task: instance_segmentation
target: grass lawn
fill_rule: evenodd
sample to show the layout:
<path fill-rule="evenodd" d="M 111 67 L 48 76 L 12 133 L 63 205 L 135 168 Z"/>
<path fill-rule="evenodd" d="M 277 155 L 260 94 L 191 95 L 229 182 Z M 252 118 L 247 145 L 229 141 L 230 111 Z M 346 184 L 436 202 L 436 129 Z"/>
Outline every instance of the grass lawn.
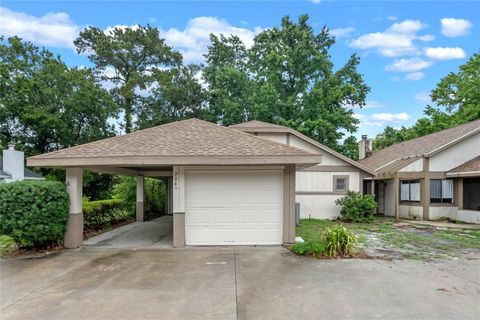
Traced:
<path fill-rule="evenodd" d="M 6 235 L 0 235 L 0 258 L 7 256 L 10 253 L 16 250 L 18 248 L 12 238 Z"/>
<path fill-rule="evenodd" d="M 398 256 L 416 259 L 432 258 L 453 257 L 480 258 L 480 230 L 463 230 L 459 229 L 437 230 L 433 227 L 425 226 L 415 226 L 408 224 L 398 224 L 394 219 L 376 217 L 371 223 L 341 223 L 348 229 L 356 234 L 361 247 L 367 252 L 374 247 L 378 250 L 379 246 L 385 252 L 393 251 Z M 337 221 L 322 220 L 310 219 L 302 219 L 300 224 L 297 228 L 297 236 L 302 237 L 306 241 L 317 241 L 321 240 L 323 231 L 341 222 Z"/>

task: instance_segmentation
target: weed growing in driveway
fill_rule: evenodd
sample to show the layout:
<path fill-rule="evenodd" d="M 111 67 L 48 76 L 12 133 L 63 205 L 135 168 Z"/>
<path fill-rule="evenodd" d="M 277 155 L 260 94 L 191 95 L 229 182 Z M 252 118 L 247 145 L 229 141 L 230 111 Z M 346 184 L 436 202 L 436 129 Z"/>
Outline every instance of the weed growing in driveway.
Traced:
<path fill-rule="evenodd" d="M 292 251 L 297 254 L 320 257 L 338 257 L 351 256 L 354 252 L 357 243 L 357 239 L 354 233 L 348 230 L 343 225 L 335 224 L 337 225 L 321 230 L 306 230 L 308 237 L 304 243 L 295 243 L 291 248 Z"/>

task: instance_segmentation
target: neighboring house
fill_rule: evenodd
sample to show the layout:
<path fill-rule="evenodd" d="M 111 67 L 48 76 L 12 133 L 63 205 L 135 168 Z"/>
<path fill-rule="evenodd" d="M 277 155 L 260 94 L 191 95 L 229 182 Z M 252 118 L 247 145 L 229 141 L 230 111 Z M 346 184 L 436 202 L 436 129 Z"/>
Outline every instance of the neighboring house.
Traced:
<path fill-rule="evenodd" d="M 376 152 L 371 153 L 372 148 L 371 141 L 364 137 L 360 143 L 361 164 L 370 168 L 376 172 L 377 176 L 364 179 L 364 185 L 365 193 L 375 193 L 379 205 L 378 212 L 390 216 L 426 220 L 433 220 L 445 217 L 473 223 L 480 223 L 480 119 L 465 124 L 397 144 Z"/>
<path fill-rule="evenodd" d="M 340 207 L 335 204 L 335 200 L 344 196 L 348 190 L 362 192 L 362 182 L 364 178 L 373 176 L 374 172 L 373 170 L 345 156 L 294 130 L 287 127 L 254 120 L 229 127 L 266 139 L 305 150 L 322 154 L 321 162 L 313 166 L 306 168 L 298 168 L 296 174 L 296 202 L 300 204 L 300 214 L 302 218 L 335 219 L 340 213 Z"/>
<path fill-rule="evenodd" d="M 21 180 L 45 180 L 42 176 L 35 173 L 24 166 L 24 152 L 19 151 L 15 149 L 13 144 L 9 144 L 7 150 L 3 150 L 3 156 L 0 156 L 0 183 L 6 183 Z"/>

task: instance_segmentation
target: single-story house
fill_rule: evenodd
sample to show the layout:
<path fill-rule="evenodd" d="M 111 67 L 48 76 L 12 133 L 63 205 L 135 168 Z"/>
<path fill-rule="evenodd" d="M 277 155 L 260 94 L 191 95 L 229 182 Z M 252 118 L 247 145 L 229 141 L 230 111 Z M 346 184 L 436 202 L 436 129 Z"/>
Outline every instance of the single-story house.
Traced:
<path fill-rule="evenodd" d="M 24 152 L 16 150 L 14 144 L 10 143 L 7 150 L 3 150 L 3 156 L 0 156 L 0 183 L 5 183 L 22 180 L 44 180 L 44 177 L 36 173 L 25 167 L 25 163 Z"/>
<path fill-rule="evenodd" d="M 297 170 L 323 162 L 323 155 L 313 149 L 308 150 L 266 139 L 231 128 L 224 127 L 197 119 L 191 119 L 171 123 L 28 158 L 27 162 L 29 166 L 66 168 L 67 189 L 70 196 L 70 213 L 64 245 L 69 249 L 81 246 L 83 238 L 82 191 L 83 170 L 133 176 L 137 176 L 137 220 L 143 221 L 144 177 L 169 178 L 171 206 L 173 213 L 173 247 L 182 247 L 186 245 L 275 245 L 295 242 L 295 179 Z"/>
<path fill-rule="evenodd" d="M 167 213 L 173 213 L 173 237 L 175 248 L 187 245 L 268 245 L 292 243 L 295 238 L 295 218 L 296 202 L 302 217 L 334 219 L 341 209 L 333 202 L 351 190 L 362 192 L 363 179 L 374 175 L 373 170 L 350 159 L 290 128 L 258 121 L 252 121 L 228 127 L 224 127 L 197 119 L 191 119 L 171 123 L 131 133 L 28 158 L 28 164 L 32 166 L 65 168 L 68 189 L 71 203 L 69 224 L 65 240 L 65 247 L 79 247 L 82 242 L 82 170 L 133 176 L 137 176 L 137 221 L 143 221 L 144 177 L 157 177 L 167 181 Z"/>
<path fill-rule="evenodd" d="M 359 146 L 360 158 L 359 163 L 375 171 L 376 176 L 364 178 L 364 189 L 366 193 L 374 193 L 378 202 L 378 212 L 387 216 L 425 220 L 433 220 L 441 218 L 448 218 L 473 223 L 480 223 L 480 119 L 459 126 L 396 144 L 379 151 L 372 153 L 372 142 L 364 136 Z"/>
<path fill-rule="evenodd" d="M 254 120 L 232 126 L 230 127 L 262 138 L 316 153 L 322 154 L 322 161 L 316 165 L 304 168 L 298 168 L 296 174 L 296 185 L 295 198 L 299 208 L 301 218 L 336 219 L 340 213 L 340 207 L 335 204 L 335 200 L 345 196 L 347 191 L 363 192 L 363 178 L 371 177 L 375 174 L 372 169 L 361 164 L 290 128 L 282 126 Z"/>

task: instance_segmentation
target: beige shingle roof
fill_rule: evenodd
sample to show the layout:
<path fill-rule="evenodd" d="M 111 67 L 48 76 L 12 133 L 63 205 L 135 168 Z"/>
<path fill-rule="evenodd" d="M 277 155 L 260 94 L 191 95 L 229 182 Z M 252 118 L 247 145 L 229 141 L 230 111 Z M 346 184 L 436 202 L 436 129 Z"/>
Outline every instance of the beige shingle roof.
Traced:
<path fill-rule="evenodd" d="M 286 129 L 287 127 L 279 125 L 269 123 L 257 120 L 250 120 L 252 121 L 245 122 L 238 124 L 232 125 L 229 127 L 236 128 L 284 128 Z"/>
<path fill-rule="evenodd" d="M 319 154 L 312 153 L 301 149 L 262 139 L 255 136 L 198 119 L 191 119 L 170 123 L 124 135 L 105 139 L 28 158 L 29 165 L 48 166 L 48 160 L 57 159 L 78 159 L 103 158 L 105 164 L 110 163 L 108 158 L 134 158 L 136 163 L 144 164 L 146 158 L 162 158 L 160 163 L 164 164 L 168 159 L 177 157 L 184 158 L 200 157 L 205 158 L 234 158 L 238 159 L 255 158 L 261 162 L 264 157 L 277 157 L 281 163 L 297 163 L 294 157 L 305 157 L 310 158 L 312 162 L 319 162 Z M 71 164 L 71 161 L 63 161 L 64 165 Z M 61 167 L 60 161 L 52 161 Z"/>
<path fill-rule="evenodd" d="M 420 155 L 430 154 L 442 148 L 450 146 L 448 145 L 457 141 L 476 132 L 480 132 L 480 120 L 476 120 L 459 126 L 434 133 L 393 145 L 379 151 L 375 152 L 369 157 L 359 161 L 361 164 L 375 170 L 395 161 Z"/>
<path fill-rule="evenodd" d="M 472 159 L 453 169 L 448 172 L 450 173 L 461 173 L 472 172 L 476 172 L 480 171 L 480 156 L 477 157 Z"/>

